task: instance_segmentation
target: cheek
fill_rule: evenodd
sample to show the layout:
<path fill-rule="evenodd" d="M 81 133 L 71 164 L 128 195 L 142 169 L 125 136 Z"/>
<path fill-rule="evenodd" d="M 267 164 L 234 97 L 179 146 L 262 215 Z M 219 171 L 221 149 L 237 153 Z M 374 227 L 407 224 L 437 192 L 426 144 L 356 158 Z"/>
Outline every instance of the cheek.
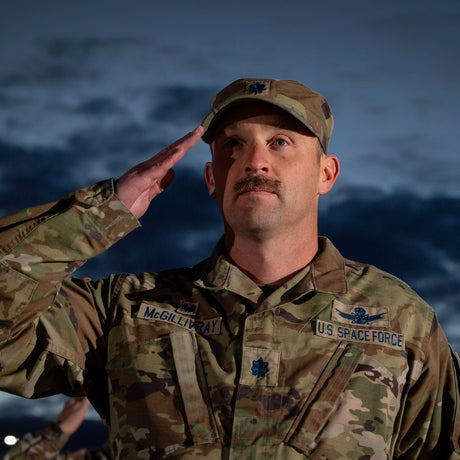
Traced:
<path fill-rule="evenodd" d="M 318 189 L 318 184 L 320 179 L 319 174 L 319 170 L 318 166 L 312 166 L 308 168 L 299 168 L 295 171 L 293 176 L 295 179 L 291 182 L 295 182 L 297 185 L 297 192 L 303 194 L 301 195 L 305 197 L 309 197 L 317 195 Z"/>
<path fill-rule="evenodd" d="M 215 186 L 218 193 L 223 193 L 229 188 L 230 188 L 236 179 L 236 168 L 234 162 L 225 161 L 227 162 L 221 161 L 215 165 L 214 170 Z"/>

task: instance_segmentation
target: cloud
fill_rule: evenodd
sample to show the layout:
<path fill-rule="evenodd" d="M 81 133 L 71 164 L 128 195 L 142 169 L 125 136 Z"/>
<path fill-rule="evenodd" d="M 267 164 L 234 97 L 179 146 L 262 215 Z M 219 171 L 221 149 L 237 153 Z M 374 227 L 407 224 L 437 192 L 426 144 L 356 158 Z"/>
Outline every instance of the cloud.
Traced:
<path fill-rule="evenodd" d="M 94 78 L 99 77 L 104 74 L 106 65 L 111 69 L 120 57 L 134 47 L 138 48 L 142 46 L 143 41 L 139 38 L 132 38 L 66 37 L 37 38 L 33 52 L 27 59 L 22 61 L 20 67 L 15 71 L 4 74 L 0 79 L 0 86 L 9 88 L 18 87 L 32 84 L 37 85 L 53 85 L 67 83 L 72 80 Z"/>
<path fill-rule="evenodd" d="M 460 199 L 441 196 L 424 198 L 406 191 L 387 193 L 372 188 L 356 188 L 341 191 L 340 201 L 330 205 L 326 209 L 321 211 L 321 225 L 325 232 L 333 234 L 335 239 L 342 241 L 349 251 L 353 251 L 354 257 L 395 270 L 401 275 L 409 276 L 413 281 L 425 273 L 444 270 L 440 260 L 434 260 L 428 249 L 435 248 L 446 257 L 460 263 L 460 247 L 458 247 L 456 236 L 460 230 Z"/>
<path fill-rule="evenodd" d="M 2 92 L 0 92 L 0 105 L 4 110 L 5 108 L 7 109 L 12 107 L 16 105 L 19 101 L 15 100 L 15 98 L 11 97 L 8 95 Z"/>
<path fill-rule="evenodd" d="M 366 187 L 375 187 L 387 192 L 396 192 L 400 190 L 410 190 L 415 194 L 423 196 L 434 196 L 438 195 L 459 196 L 460 192 L 457 179 L 460 175 L 460 163 L 456 158 L 454 143 L 454 138 L 447 139 L 439 121 L 437 125 L 433 123 L 417 123 L 412 119 L 401 119 L 381 110 L 374 122 L 381 128 L 374 130 L 365 125 L 361 129 L 346 133 L 339 123 L 335 134 L 341 142 L 334 141 L 330 152 L 336 153 L 340 160 L 342 168 L 336 188 L 355 186 Z M 372 124 L 368 115 L 367 124 Z"/>
<path fill-rule="evenodd" d="M 149 117 L 151 121 L 165 121 L 177 123 L 189 122 L 197 120 L 201 121 L 209 111 L 211 98 L 215 95 L 219 88 L 202 87 L 197 87 L 181 85 L 174 85 L 170 86 L 165 86 L 158 88 L 158 100 L 155 107 L 150 111 Z"/>
<path fill-rule="evenodd" d="M 112 116 L 115 114 L 125 113 L 123 109 L 117 102 L 112 99 L 108 97 L 100 97 L 87 100 L 81 103 L 75 110 L 85 115 L 97 117 L 105 117 Z"/>
<path fill-rule="evenodd" d="M 67 186 L 73 185 L 70 180 L 70 185 L 63 177 L 62 172 L 66 167 L 68 160 L 62 151 L 58 149 L 44 152 L 39 149 L 31 150 L 16 146 L 0 141 L 0 162 L 1 166 L 0 173 L 0 213 L 5 214 L 24 207 L 47 202 L 63 196 L 62 192 L 67 182 Z"/>
<path fill-rule="evenodd" d="M 109 51 L 117 53 L 124 47 L 139 46 L 144 41 L 137 37 L 116 37 L 110 38 L 106 37 L 102 38 L 97 36 L 88 36 L 84 37 L 52 37 L 39 39 L 38 44 L 44 51 L 47 57 L 53 60 L 62 60 L 80 63 L 100 53 L 105 55 Z"/>
<path fill-rule="evenodd" d="M 391 40 L 396 40 L 401 46 L 409 46 L 413 49 L 419 50 L 423 47 L 439 46 L 440 42 L 449 45 L 453 40 L 457 42 L 460 37 L 458 26 L 460 19 L 458 7 L 452 4 L 453 8 L 449 7 L 448 3 L 444 2 L 441 8 L 430 8 L 432 2 L 427 2 L 429 8 L 424 8 L 414 9 L 409 6 L 402 8 L 398 7 L 390 14 L 379 14 L 360 22 L 362 28 L 374 34 L 384 34 Z M 442 52 L 450 50 L 450 46 L 446 46 L 442 49 L 438 50 Z"/>
<path fill-rule="evenodd" d="M 30 83 L 31 79 L 29 75 L 25 73 L 11 72 L 5 74 L 0 77 L 0 87 L 7 89 L 12 87 L 16 87 L 26 85 Z"/>
<path fill-rule="evenodd" d="M 157 44 L 134 38 L 120 39 L 80 38 L 40 39 L 32 57 L 17 64 L 15 69 L 0 74 L 1 100 L 5 102 L 0 117 L 0 137 L 4 142 L 33 149 L 37 147 L 64 148 L 69 144 L 82 141 L 89 135 L 96 140 L 118 138 L 127 134 L 125 129 L 136 130 L 141 139 L 154 135 L 160 138 L 159 133 L 169 136 L 163 146 L 175 140 L 177 133 L 193 128 L 200 122 L 209 109 L 209 101 L 218 88 L 195 83 L 189 78 L 186 83 L 174 84 L 174 78 L 159 76 L 155 63 L 163 63 L 162 67 L 166 73 L 170 66 L 164 61 L 181 59 L 191 74 L 196 63 L 193 55 L 186 55 L 186 50 L 177 46 Z M 102 142 L 91 142 L 95 146 Z M 204 68 L 201 62 L 200 71 Z"/>

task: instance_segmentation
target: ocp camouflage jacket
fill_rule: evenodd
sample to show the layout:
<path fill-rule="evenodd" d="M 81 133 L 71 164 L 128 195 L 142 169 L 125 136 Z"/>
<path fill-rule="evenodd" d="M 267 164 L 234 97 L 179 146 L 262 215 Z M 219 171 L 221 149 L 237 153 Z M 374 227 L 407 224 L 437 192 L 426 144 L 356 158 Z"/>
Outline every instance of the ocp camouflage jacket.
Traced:
<path fill-rule="evenodd" d="M 221 242 L 210 257 L 195 267 L 136 275 L 114 275 L 104 280 L 77 279 L 70 276 L 84 261 L 101 253 L 139 224 L 114 194 L 112 180 L 79 190 L 58 202 L 21 211 L 1 220 L 0 282 L 0 389 L 27 397 L 39 397 L 61 392 L 70 395 L 86 394 L 113 432 L 116 458 L 177 458 L 372 459 L 402 458 L 459 459 L 460 410 L 456 356 L 451 351 L 432 309 L 401 281 L 377 268 L 344 259 L 328 239 L 320 238 L 320 251 L 312 264 L 268 295 L 228 260 Z"/>

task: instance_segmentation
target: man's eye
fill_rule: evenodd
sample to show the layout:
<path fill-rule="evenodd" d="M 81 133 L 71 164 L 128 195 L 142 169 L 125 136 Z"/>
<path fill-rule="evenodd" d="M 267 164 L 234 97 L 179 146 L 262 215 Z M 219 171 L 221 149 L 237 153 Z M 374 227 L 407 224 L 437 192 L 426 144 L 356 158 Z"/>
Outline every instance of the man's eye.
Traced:
<path fill-rule="evenodd" d="M 287 141 L 285 139 L 279 138 L 275 140 L 274 143 L 277 146 L 285 146 L 287 145 Z"/>
<path fill-rule="evenodd" d="M 226 142 L 226 146 L 233 148 L 239 145 L 239 141 L 238 140 L 233 138 L 234 139 L 230 139 Z"/>

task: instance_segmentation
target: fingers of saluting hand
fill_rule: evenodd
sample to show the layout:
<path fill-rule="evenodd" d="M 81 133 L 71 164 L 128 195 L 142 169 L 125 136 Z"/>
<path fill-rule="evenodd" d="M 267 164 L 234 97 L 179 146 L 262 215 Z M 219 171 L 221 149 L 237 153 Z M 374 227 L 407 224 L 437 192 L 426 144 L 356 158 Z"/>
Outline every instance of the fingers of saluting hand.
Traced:
<path fill-rule="evenodd" d="M 185 153 L 195 145 L 201 137 L 204 128 L 200 126 L 194 130 L 161 151 L 150 159 L 143 163 L 146 167 L 157 168 L 163 172 L 168 170 L 172 167 L 183 157 Z"/>
<path fill-rule="evenodd" d="M 119 197 L 128 207 L 138 219 L 146 210 L 151 200 L 165 189 L 171 182 L 174 176 L 174 172 L 172 168 L 184 155 L 189 150 L 197 143 L 203 133 L 203 127 L 199 126 L 194 130 L 164 149 L 153 157 L 137 165 L 122 176 L 117 182 L 117 193 Z"/>
<path fill-rule="evenodd" d="M 76 398 L 71 400 L 66 403 L 63 409 L 58 416 L 56 420 L 60 427 L 63 432 L 70 435 L 74 433 L 78 428 L 83 421 L 89 408 L 89 402 L 87 398 Z"/>
<path fill-rule="evenodd" d="M 119 180 L 124 179 L 127 175 L 136 180 L 135 186 L 143 191 L 147 188 L 151 187 L 155 181 L 162 179 L 168 172 L 184 155 L 184 154 L 196 144 L 202 135 L 203 128 L 200 126 L 172 144 L 165 148 L 153 157 L 134 167 Z"/>

